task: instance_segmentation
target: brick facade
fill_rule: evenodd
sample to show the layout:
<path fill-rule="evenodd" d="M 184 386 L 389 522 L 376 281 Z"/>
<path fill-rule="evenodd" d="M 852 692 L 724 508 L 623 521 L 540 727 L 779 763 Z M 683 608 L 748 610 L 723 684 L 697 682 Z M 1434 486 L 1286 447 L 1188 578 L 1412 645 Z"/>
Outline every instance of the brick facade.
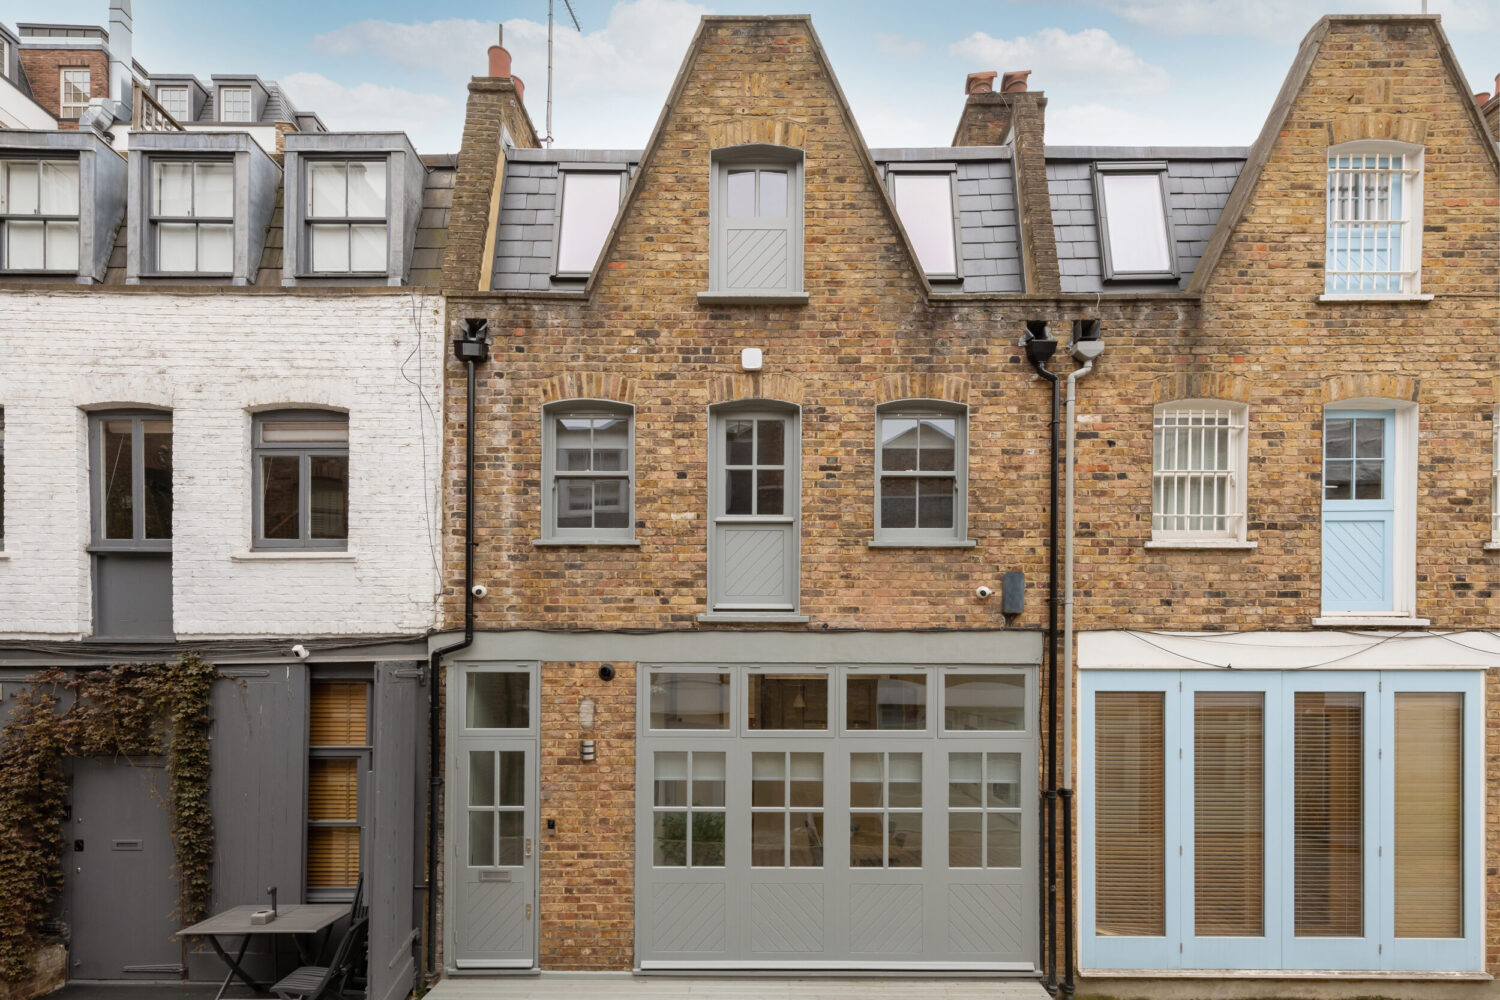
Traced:
<path fill-rule="evenodd" d="M 61 70 L 65 68 L 88 68 L 90 72 L 90 98 L 108 97 L 109 93 L 109 61 L 106 53 L 97 49 L 52 49 L 20 48 L 17 54 L 31 90 L 33 101 L 55 116 L 61 115 Z M 59 128 L 76 129 L 76 119 L 61 119 Z"/>

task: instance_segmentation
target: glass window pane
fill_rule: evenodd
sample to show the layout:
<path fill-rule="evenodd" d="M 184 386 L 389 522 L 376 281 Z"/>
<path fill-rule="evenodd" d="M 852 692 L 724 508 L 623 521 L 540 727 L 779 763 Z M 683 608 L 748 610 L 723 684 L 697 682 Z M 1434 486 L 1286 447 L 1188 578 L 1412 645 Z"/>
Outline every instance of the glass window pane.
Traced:
<path fill-rule="evenodd" d="M 943 674 L 944 696 L 944 729 L 950 731 L 1019 731 L 1025 729 L 1025 677 L 1017 674 L 949 674 Z"/>
<path fill-rule="evenodd" d="M 1295 934 L 1300 937 L 1362 937 L 1364 932 L 1363 883 L 1363 694 L 1359 692 L 1296 692 L 1294 702 L 1294 888 Z"/>
<path fill-rule="evenodd" d="M 468 805 L 473 806 L 492 806 L 496 804 L 496 785 L 495 752 L 486 750 L 470 750 L 469 755 L 469 792 Z"/>
<path fill-rule="evenodd" d="M 924 478 L 916 480 L 918 496 L 917 501 L 917 524 L 918 528 L 951 529 L 954 525 L 956 479 L 950 478 Z"/>
<path fill-rule="evenodd" d="M 79 168 L 77 162 L 57 161 L 42 161 L 40 165 L 40 213 L 44 215 L 65 216 L 75 216 L 79 214 Z"/>
<path fill-rule="evenodd" d="M 660 752 L 655 753 L 654 764 L 654 805 L 661 807 L 687 807 L 687 784 L 688 776 L 687 753 L 682 751 Z"/>
<path fill-rule="evenodd" d="M 111 539 L 130 539 L 134 538 L 133 453 L 133 423 L 129 420 L 112 420 L 103 422 L 100 479 L 102 484 L 103 520 L 104 537 Z"/>
<path fill-rule="evenodd" d="M 726 191 L 727 214 L 732 217 L 752 217 L 756 215 L 755 182 L 756 171 L 751 170 L 729 171 L 727 178 Z"/>
<path fill-rule="evenodd" d="M 950 812 L 948 816 L 949 834 L 949 868 L 983 868 L 983 813 Z"/>
<path fill-rule="evenodd" d="M 693 867 L 723 867 L 725 863 L 724 839 L 725 835 L 725 815 L 721 812 L 693 812 L 692 817 L 692 840 L 691 863 Z"/>
<path fill-rule="evenodd" d="M 883 867 L 884 859 L 884 816 L 880 813 L 851 813 L 849 817 L 850 835 L 849 839 L 850 855 L 850 866 L 855 868 L 866 867 Z"/>
<path fill-rule="evenodd" d="M 1353 420 L 1348 418 L 1330 418 L 1325 421 L 1325 456 L 1329 458 L 1353 458 Z"/>
<path fill-rule="evenodd" d="M 687 867 L 687 812 L 655 813 L 653 824 L 654 844 L 653 865 L 661 867 Z"/>
<path fill-rule="evenodd" d="M 349 233 L 350 270 L 357 272 L 385 272 L 388 267 L 386 233 L 386 228 L 384 224 L 374 225 L 351 225 Z"/>
<path fill-rule="evenodd" d="M 576 171 L 563 173 L 562 217 L 558 247 L 558 271 L 566 273 L 591 272 L 594 267 L 619 208 L 621 177 L 620 173 Z"/>
<path fill-rule="evenodd" d="M 882 418 L 880 422 L 881 448 L 882 455 L 881 468 L 887 471 L 915 471 L 917 466 L 918 420 L 910 418 Z"/>
<path fill-rule="evenodd" d="M 354 821 L 358 819 L 358 777 L 357 760 L 350 758 L 311 758 L 309 762 L 308 785 L 308 820 L 313 821 Z"/>
<path fill-rule="evenodd" d="M 789 817 L 790 833 L 789 855 L 790 867 L 823 867 L 824 819 L 822 812 L 792 812 Z"/>
<path fill-rule="evenodd" d="M 470 867 L 492 867 L 496 864 L 495 845 L 495 813 L 488 810 L 469 811 L 468 848 L 469 858 L 468 863 Z"/>
<path fill-rule="evenodd" d="M 794 807 L 809 808 L 820 808 L 823 804 L 823 757 L 821 753 L 791 753 L 789 804 Z"/>
<path fill-rule="evenodd" d="M 754 473 L 748 469 L 742 470 L 730 470 L 726 472 L 726 484 L 725 513 L 729 515 L 750 515 L 754 513 L 754 502 L 753 487 Z"/>
<path fill-rule="evenodd" d="M 1259 692 L 1197 692 L 1194 707 L 1194 749 L 1195 935 L 1218 937 L 1258 937 L 1264 935 L 1264 695 Z"/>
<path fill-rule="evenodd" d="M 1354 421 L 1356 433 L 1356 458 L 1383 458 L 1385 422 L 1383 419 L 1359 419 Z"/>
<path fill-rule="evenodd" d="M 1462 692 L 1397 692 L 1394 696 L 1395 713 L 1394 846 L 1394 935 L 1403 938 L 1458 938 L 1463 936 L 1463 710 Z"/>
<path fill-rule="evenodd" d="M 981 796 L 982 778 L 982 755 L 978 753 L 949 753 L 949 807 L 978 808 L 984 803 Z"/>
<path fill-rule="evenodd" d="M 1021 815 L 1017 813 L 1002 813 L 990 812 L 986 817 L 988 827 L 986 840 L 987 868 L 1021 868 Z"/>
<path fill-rule="evenodd" d="M 852 673 L 847 676 L 846 695 L 847 728 L 851 730 L 918 730 L 926 728 L 926 674 L 878 674 Z"/>
<path fill-rule="evenodd" d="M 759 200 L 759 216 L 773 218 L 785 217 L 789 213 L 787 196 L 788 190 L 787 172 L 782 170 L 761 170 L 759 174 L 760 189 Z"/>
<path fill-rule="evenodd" d="M 1383 491 L 1385 467 L 1383 460 L 1355 461 L 1355 489 L 1354 498 L 1360 500 L 1378 500 L 1383 498 Z"/>
<path fill-rule="evenodd" d="M 785 754 L 778 752 L 752 753 L 751 796 L 751 805 L 755 807 L 780 807 L 785 805 Z"/>
<path fill-rule="evenodd" d="M 300 459 L 296 456 L 261 456 L 262 489 L 261 494 L 261 538 L 276 540 L 296 540 L 300 538 L 299 510 L 300 484 Z"/>
<path fill-rule="evenodd" d="M 826 675 L 774 674 L 753 672 L 748 675 L 749 707 L 748 728 L 752 730 L 826 730 L 828 723 L 828 679 Z"/>
<path fill-rule="evenodd" d="M 148 420 L 142 422 L 144 467 L 143 498 L 145 521 L 145 539 L 168 539 L 172 537 L 172 434 L 170 421 Z"/>
<path fill-rule="evenodd" d="M 191 272 L 197 270 L 197 252 L 198 246 L 197 227 L 190 223 L 161 223 L 157 225 L 158 237 L 157 269 L 162 272 Z"/>
<path fill-rule="evenodd" d="M 752 421 L 744 420 L 732 420 L 725 423 L 726 464 L 732 466 L 747 466 L 753 464 L 753 441 L 754 425 Z"/>
<path fill-rule="evenodd" d="M 892 868 L 922 868 L 922 833 L 923 815 L 919 813 L 890 813 L 888 817 L 889 840 L 888 849 L 888 866 Z"/>
<path fill-rule="evenodd" d="M 387 194 L 386 161 L 364 161 L 348 163 L 348 199 L 347 208 L 348 216 L 354 218 L 382 218 L 386 216 Z"/>
<path fill-rule="evenodd" d="M 729 673 L 692 672 L 651 672 L 650 679 L 651 729 L 700 729 L 721 730 L 729 728 L 730 678 Z"/>
<path fill-rule="evenodd" d="M 920 449 L 919 468 L 924 471 L 953 471 L 955 467 L 957 421 L 953 418 L 923 418 L 919 426 L 919 445 Z"/>
<path fill-rule="evenodd" d="M 525 751 L 499 751 L 499 795 L 498 804 L 502 806 L 523 806 L 525 802 Z"/>
<path fill-rule="evenodd" d="M 309 518 L 310 534 L 313 539 L 346 539 L 348 535 L 348 458 L 344 456 L 323 456 L 315 455 L 310 457 L 310 507 Z"/>
<path fill-rule="evenodd" d="M 949 174 L 918 174 L 896 173 L 893 191 L 898 213 L 923 269 L 930 274 L 952 274 L 956 272 L 956 255 L 951 181 Z"/>
<path fill-rule="evenodd" d="M 987 772 L 985 786 L 986 792 L 985 805 L 991 808 L 1021 808 L 1021 755 L 1012 753 L 988 753 L 986 762 Z"/>
<path fill-rule="evenodd" d="M 696 808 L 705 807 L 723 807 L 725 803 L 725 754 L 721 752 L 694 752 L 690 761 L 692 781 L 692 806 Z"/>
<path fill-rule="evenodd" d="M 558 500 L 556 516 L 556 527 L 560 529 L 586 529 L 593 526 L 594 480 L 584 479 L 564 479 L 557 484 Z"/>
<path fill-rule="evenodd" d="M 556 452 L 556 468 L 560 471 L 591 471 L 591 452 L 593 419 L 584 417 L 556 417 L 554 424 L 554 433 Z"/>
<path fill-rule="evenodd" d="M 594 527 L 601 529 L 624 529 L 629 527 L 629 493 L 626 481 L 617 479 L 611 480 L 595 480 L 593 506 Z"/>
<path fill-rule="evenodd" d="M 340 218 L 346 216 L 346 165 L 341 162 L 308 161 L 307 171 L 308 185 L 308 201 L 307 214 L 309 218 Z"/>
<path fill-rule="evenodd" d="M 850 807 L 879 808 L 884 805 L 884 766 L 883 755 L 876 753 L 856 753 L 850 755 Z"/>
<path fill-rule="evenodd" d="M 39 164 L 34 162 L 13 161 L 3 165 L 5 170 L 5 183 L 0 211 L 12 215 L 37 214 L 39 206 Z"/>
<path fill-rule="evenodd" d="M 76 271 L 79 266 L 79 225 L 75 222 L 50 221 L 46 225 L 45 267 L 50 270 Z"/>
<path fill-rule="evenodd" d="M 195 165 L 194 180 L 195 186 L 193 216 L 201 218 L 231 218 L 233 214 L 233 177 L 234 169 L 232 163 L 199 163 Z"/>
<path fill-rule="evenodd" d="M 1347 500 L 1353 498 L 1352 476 L 1354 463 L 1346 460 L 1325 462 L 1325 500 Z"/>
<path fill-rule="evenodd" d="M 259 423 L 261 443 L 268 445 L 297 444 L 301 443 L 342 444 L 348 442 L 348 427 L 347 418 L 319 420 L 281 420 L 265 419 Z"/>
<path fill-rule="evenodd" d="M 1165 214 L 1160 180 L 1156 174 L 1133 174 L 1105 173 L 1102 182 L 1112 267 L 1117 272 L 1160 272 L 1173 270 L 1171 251 L 1167 242 Z"/>
<path fill-rule="evenodd" d="M 784 464 L 786 422 L 778 419 L 763 419 L 756 421 L 756 464 L 761 465 L 779 466 Z"/>
<path fill-rule="evenodd" d="M 471 671 L 466 673 L 465 726 L 470 729 L 529 729 L 529 694 L 530 674 L 518 671 Z"/>
<path fill-rule="evenodd" d="M 14 270 L 42 270 L 45 266 L 45 228 L 42 222 L 25 222 L 10 220 L 5 223 L 6 242 L 5 255 L 5 267 Z"/>
<path fill-rule="evenodd" d="M 915 479 L 904 477 L 882 477 L 880 481 L 880 527 L 888 529 L 905 528 L 915 528 L 917 524 L 917 484 Z"/>
<path fill-rule="evenodd" d="M 313 271 L 327 273 L 347 272 L 349 268 L 349 226 L 322 224 L 310 226 L 311 242 L 311 266 Z"/>
<path fill-rule="evenodd" d="M 784 487 L 785 471 L 780 469 L 761 469 L 756 471 L 757 492 L 755 513 L 759 515 L 780 515 L 784 513 Z"/>
<path fill-rule="evenodd" d="M 903 808 L 920 807 L 922 803 L 922 753 L 891 753 L 888 758 L 888 769 L 889 785 L 888 798 L 890 806 Z"/>
<path fill-rule="evenodd" d="M 525 814 L 519 811 L 507 811 L 498 813 L 499 852 L 497 862 L 498 866 L 517 867 L 524 865 L 524 843 L 525 833 L 524 826 Z"/>
<path fill-rule="evenodd" d="M 1162 936 L 1165 932 L 1165 803 L 1164 693 L 1149 692 L 1099 692 L 1095 697 L 1095 788 L 1096 926 L 1098 934 L 1114 936 Z"/>
<path fill-rule="evenodd" d="M 153 182 L 153 214 L 163 217 L 189 217 L 192 213 L 192 172 L 193 164 L 184 162 L 159 161 L 152 164 Z"/>
<path fill-rule="evenodd" d="M 601 417 L 593 419 L 593 468 L 598 471 L 626 471 L 628 464 L 630 419 L 622 417 Z"/>
<path fill-rule="evenodd" d="M 198 269 L 204 273 L 228 273 L 233 270 L 234 240 L 232 225 L 201 224 L 197 227 L 198 243 Z"/>
<path fill-rule="evenodd" d="M 226 122 L 247 122 L 252 120 L 252 106 L 250 90 L 246 88 L 221 88 L 219 92 L 221 104 L 220 120 Z"/>
<path fill-rule="evenodd" d="M 751 819 L 751 858 L 753 867 L 783 867 L 785 863 L 785 836 L 786 814 L 779 809 L 773 812 L 753 813 Z"/>

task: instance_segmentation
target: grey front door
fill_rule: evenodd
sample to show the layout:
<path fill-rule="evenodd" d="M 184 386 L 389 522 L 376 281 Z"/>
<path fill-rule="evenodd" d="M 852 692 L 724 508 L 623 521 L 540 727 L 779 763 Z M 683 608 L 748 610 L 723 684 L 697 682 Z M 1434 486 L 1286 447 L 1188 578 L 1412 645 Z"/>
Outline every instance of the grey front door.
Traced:
<path fill-rule="evenodd" d="M 709 580 L 709 608 L 717 614 L 794 613 L 799 604 L 800 480 L 800 427 L 795 411 L 767 404 L 751 409 L 737 405 L 716 410 L 713 418 L 710 481 L 711 526 Z"/>
<path fill-rule="evenodd" d="M 69 978 L 82 980 L 175 979 L 182 975 L 182 945 L 172 936 L 179 925 L 174 916 L 178 901 L 173 869 L 165 769 L 161 760 L 81 758 L 73 763 L 72 815 L 65 825 L 65 918 L 71 930 Z"/>
<path fill-rule="evenodd" d="M 460 670 L 461 701 L 453 746 L 454 775 L 450 829 L 454 830 L 449 883 L 453 893 L 453 951 L 455 969 L 532 968 L 536 962 L 536 883 L 535 820 L 537 754 L 535 673 L 528 667 L 466 666 Z"/>

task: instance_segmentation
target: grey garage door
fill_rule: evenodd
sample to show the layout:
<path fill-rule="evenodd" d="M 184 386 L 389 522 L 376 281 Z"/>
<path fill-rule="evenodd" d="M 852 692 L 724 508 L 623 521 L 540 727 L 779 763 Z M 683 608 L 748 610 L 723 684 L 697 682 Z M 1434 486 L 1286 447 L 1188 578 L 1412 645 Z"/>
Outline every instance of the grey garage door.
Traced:
<path fill-rule="evenodd" d="M 923 666 L 820 666 L 790 667 L 659 665 L 640 670 L 637 953 L 641 968 L 753 969 L 757 968 L 1031 970 L 1035 953 L 1036 773 L 1033 674 L 1021 669 Z"/>

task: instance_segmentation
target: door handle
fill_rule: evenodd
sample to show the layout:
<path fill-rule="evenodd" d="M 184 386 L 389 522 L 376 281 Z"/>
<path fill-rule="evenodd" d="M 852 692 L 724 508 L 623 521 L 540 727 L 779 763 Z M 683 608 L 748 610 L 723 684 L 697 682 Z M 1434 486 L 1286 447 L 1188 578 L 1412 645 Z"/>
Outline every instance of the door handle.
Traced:
<path fill-rule="evenodd" d="M 533 847 L 533 841 L 531 837 L 526 837 L 524 841 L 524 853 L 527 858 L 532 857 Z"/>

